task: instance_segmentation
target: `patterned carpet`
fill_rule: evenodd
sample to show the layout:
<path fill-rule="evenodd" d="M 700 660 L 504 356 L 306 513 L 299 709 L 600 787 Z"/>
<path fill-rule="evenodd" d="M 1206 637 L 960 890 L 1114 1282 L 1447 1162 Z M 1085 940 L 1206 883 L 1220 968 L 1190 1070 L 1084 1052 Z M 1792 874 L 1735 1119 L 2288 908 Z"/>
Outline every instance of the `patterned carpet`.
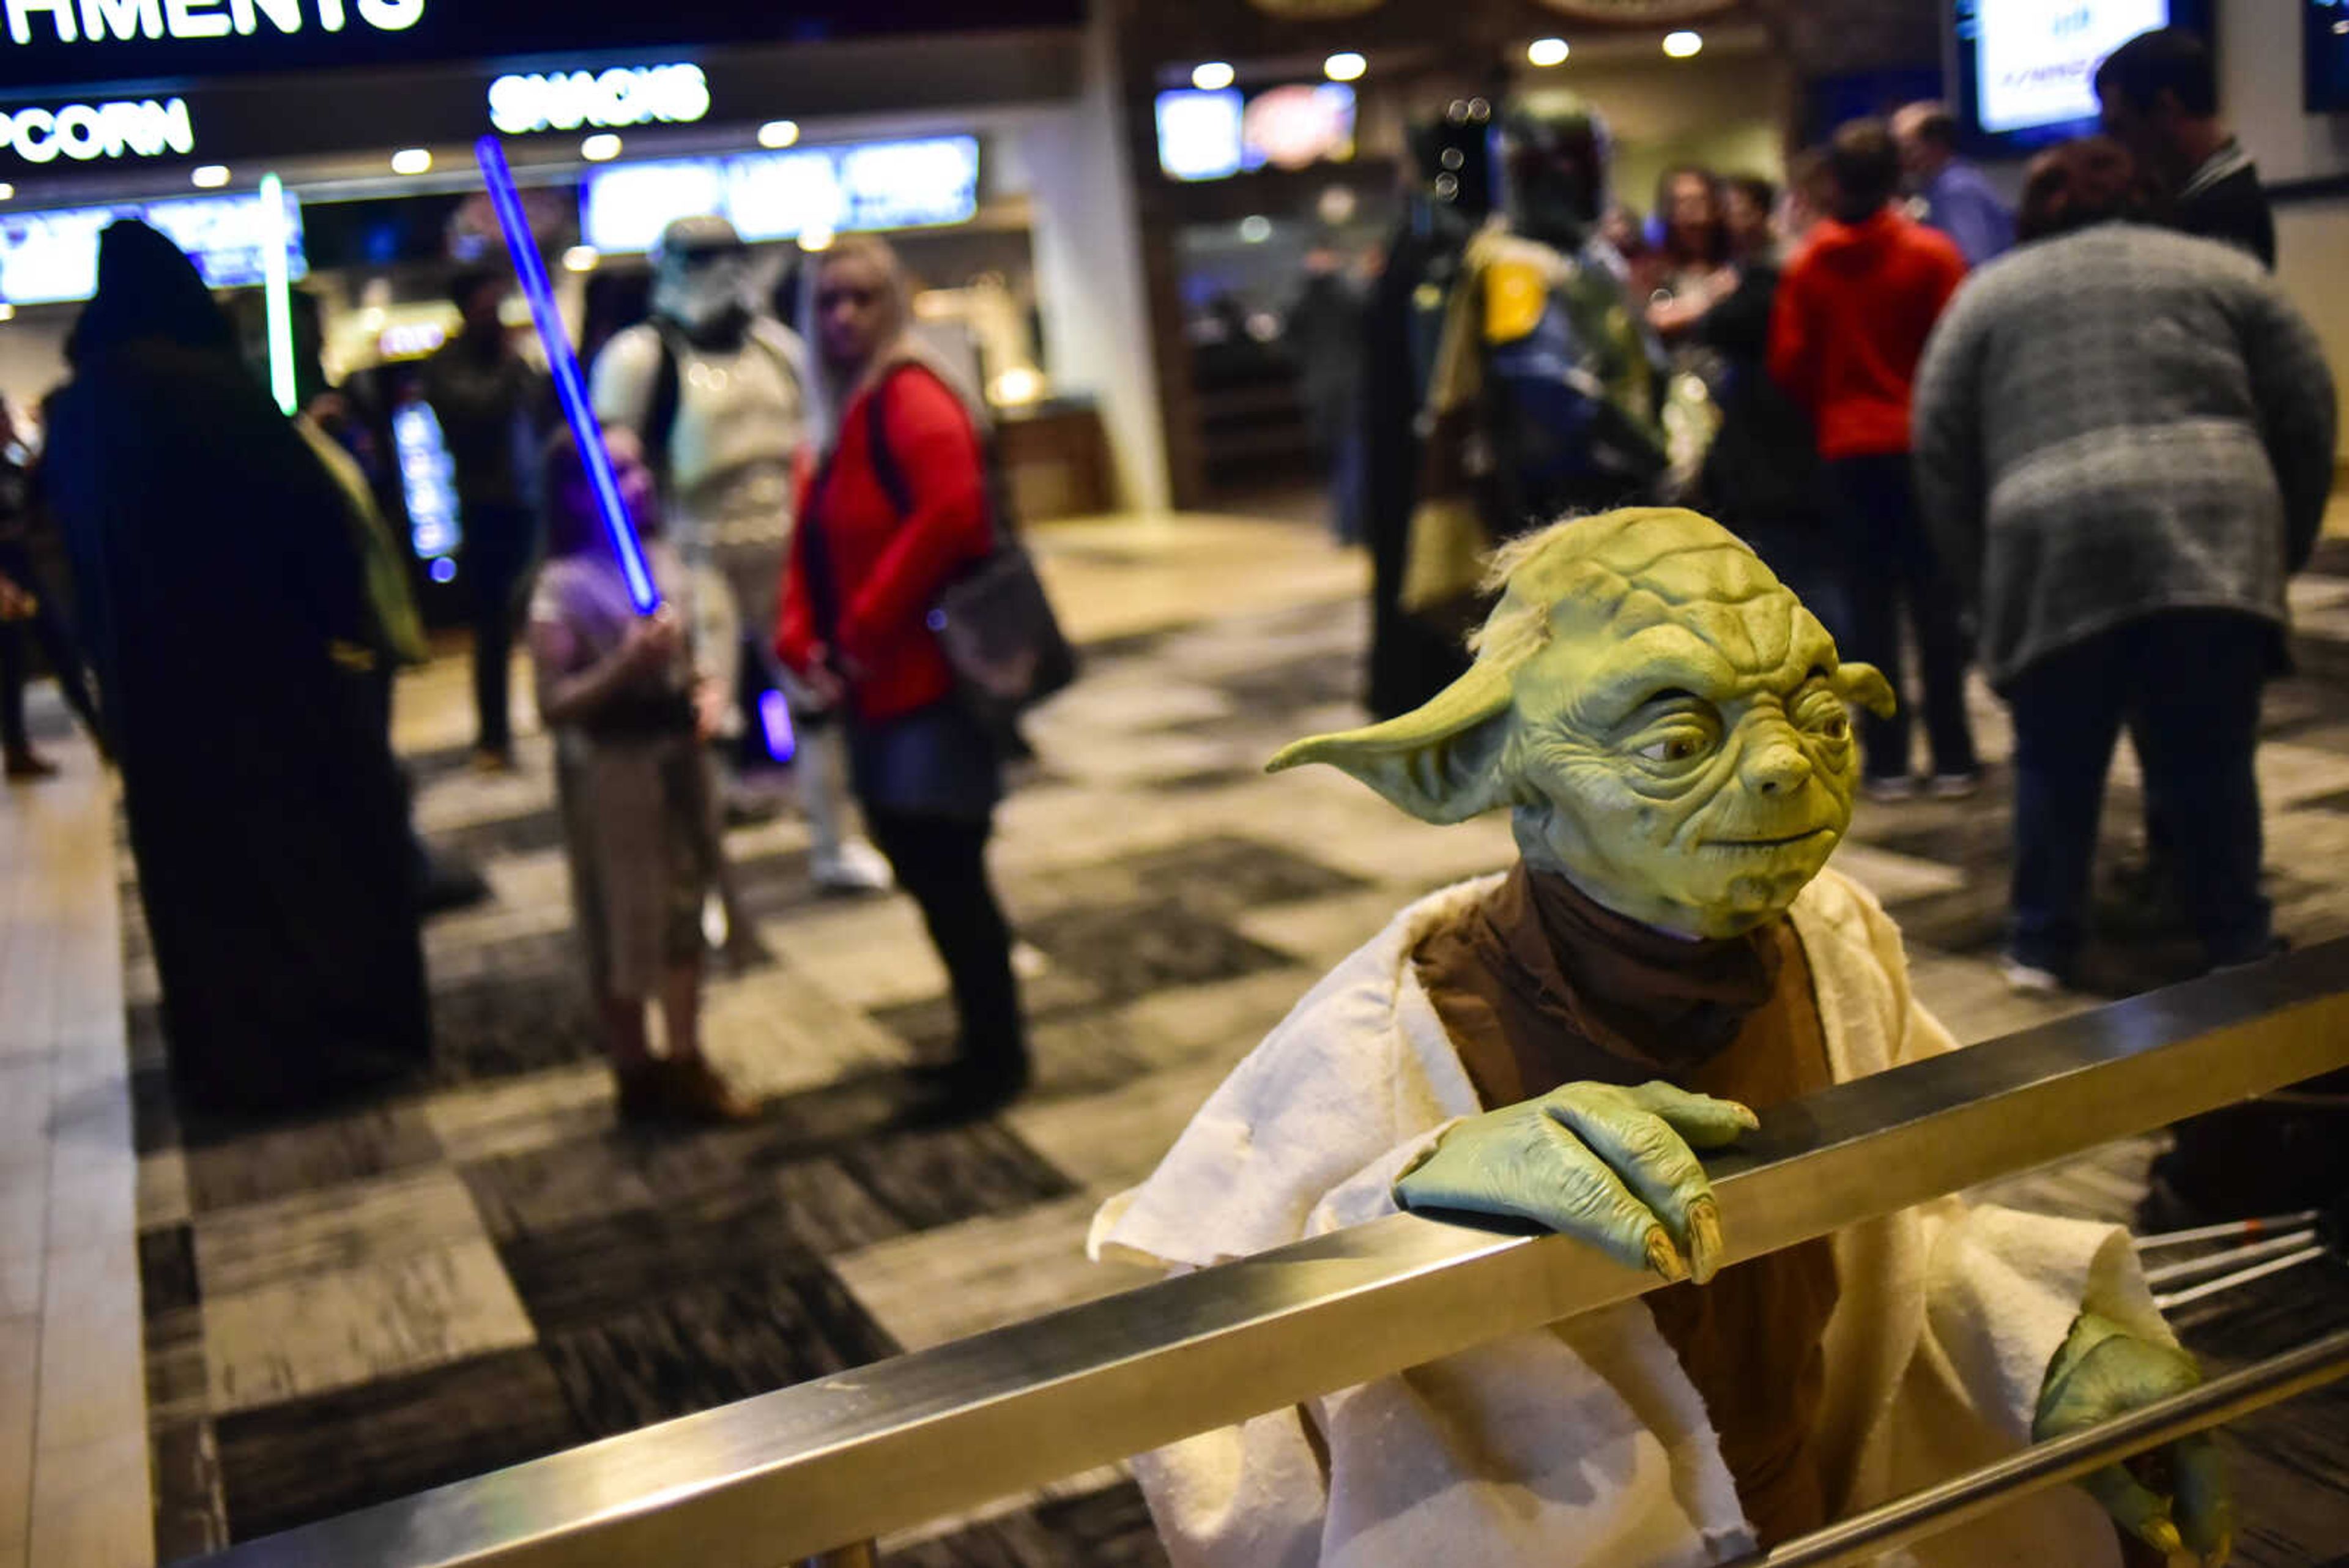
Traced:
<path fill-rule="evenodd" d="M 1006 807 L 994 865 L 1022 939 L 1040 1083 L 995 1120 L 919 1131 L 892 1125 L 891 1069 L 946 1047 L 945 981 L 906 900 L 820 898 L 807 884 L 805 832 L 792 817 L 734 831 L 730 843 L 771 961 L 713 980 L 707 1006 L 711 1050 L 767 1111 L 745 1129 L 642 1137 L 616 1132 L 572 943 L 543 741 L 525 742 L 521 775 L 480 777 L 450 751 L 414 754 L 419 820 L 436 844 L 478 860 L 497 897 L 429 929 L 439 1059 L 429 1082 L 392 1099 L 295 1124 L 244 1126 L 183 1115 L 166 1090 L 142 932 L 127 931 L 141 1169 L 141 1252 L 161 1560 L 175 1559 L 1061 1306 L 1136 1282 L 1081 1255 L 1085 1220 L 1102 1197 L 1143 1176 L 1206 1093 L 1319 975 L 1413 895 L 1509 858 L 1504 822 L 1425 829 L 1326 770 L 1264 779 L 1260 760 L 1296 734 L 1354 722 L 1362 616 L 1330 601 L 1205 621 L 1096 646 L 1084 680 L 1035 725 L 1041 763 Z M 2085 1003 L 2016 1000 L 1994 977 L 2011 805 L 2000 773 L 1977 801 L 1866 808 L 1838 863 L 1883 896 L 1909 934 L 1920 992 L 1966 1040 L 1998 1034 Z M 2281 928 L 2307 941 L 2348 931 L 2349 687 L 2327 673 L 2273 690 L 2262 762 Z M 891 1563 L 1046 1568 L 1164 1563 L 1133 1485 L 1112 1470 L 888 1543 Z M 2349 1397 L 2337 1393 L 2245 1425 L 2247 1563 L 2308 1563 L 2349 1542 Z M 2217 1360 L 2243 1360 L 2349 1319 L 2349 1272 L 2326 1265 L 2198 1312 L 2183 1326 Z M 2193 971 L 2193 953 L 2117 895 L 2104 899 L 2089 983 L 2117 996 Z M 2125 1217 L 2151 1145 L 2122 1147 L 2011 1188 L 2012 1201 Z M 2104 824 L 2109 868 L 2139 830 L 2133 774 L 2123 763 Z M 2007 754 L 2003 716 L 1984 692 L 1976 705 L 1985 754 Z M 2316 581 L 2309 608 L 2349 607 L 2349 582 Z"/>

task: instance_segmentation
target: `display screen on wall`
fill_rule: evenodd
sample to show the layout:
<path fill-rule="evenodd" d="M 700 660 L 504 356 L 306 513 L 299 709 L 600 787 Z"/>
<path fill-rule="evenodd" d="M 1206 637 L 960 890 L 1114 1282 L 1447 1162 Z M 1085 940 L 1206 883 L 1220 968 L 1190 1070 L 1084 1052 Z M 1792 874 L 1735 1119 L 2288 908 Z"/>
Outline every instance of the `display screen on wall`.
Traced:
<path fill-rule="evenodd" d="M 1354 152 L 1356 99 L 1352 88 L 1339 83 L 1278 85 L 1249 95 L 1234 88 L 1159 92 L 1155 104 L 1160 166 L 1168 178 L 1187 182 L 1217 180 L 1268 167 L 1295 171 L 1327 161 L 1350 160 Z"/>
<path fill-rule="evenodd" d="M 1237 89 L 1184 90 L 1160 92 L 1154 102 L 1160 166 L 1171 179 L 1190 182 L 1225 179 L 1240 171 L 1244 157 L 1243 123 L 1245 99 Z"/>
<path fill-rule="evenodd" d="M 2099 111 L 2093 83 L 2095 68 L 2116 47 L 2141 32 L 2169 26 L 2185 26 L 2209 37 L 2207 0 L 1953 0 L 1951 34 L 1961 121 L 1979 151 L 2018 151 L 2095 131 Z"/>
<path fill-rule="evenodd" d="M 208 285 L 213 287 L 253 286 L 264 282 L 263 199 L 248 193 L 0 215 L 0 300 L 16 305 L 87 300 L 96 290 L 100 233 L 117 219 L 140 219 L 162 233 L 192 259 Z M 296 281 L 307 274 L 299 202 L 289 192 L 285 196 L 288 272 Z"/>
<path fill-rule="evenodd" d="M 2305 109 L 2315 113 L 2349 111 L 2349 0 L 2303 0 Z"/>
<path fill-rule="evenodd" d="M 977 212 L 979 153 L 976 137 L 952 136 L 615 166 L 594 172 L 581 192 L 581 225 L 584 243 L 607 254 L 647 251 L 668 224 L 677 219 L 714 213 L 726 216 L 750 243 L 792 239 L 807 233 L 937 226 L 968 222 Z"/>

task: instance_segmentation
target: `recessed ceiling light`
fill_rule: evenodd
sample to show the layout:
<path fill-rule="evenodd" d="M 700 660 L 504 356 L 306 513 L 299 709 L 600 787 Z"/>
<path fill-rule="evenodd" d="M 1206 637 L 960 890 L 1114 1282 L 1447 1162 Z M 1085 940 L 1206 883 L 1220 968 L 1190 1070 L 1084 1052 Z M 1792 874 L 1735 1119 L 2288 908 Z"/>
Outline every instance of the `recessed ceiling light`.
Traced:
<path fill-rule="evenodd" d="M 1253 214 L 1241 220 L 1238 225 L 1239 237 L 1246 243 L 1257 244 L 1267 242 L 1273 234 L 1273 225 L 1269 218 L 1261 214 Z"/>
<path fill-rule="evenodd" d="M 1366 73 L 1367 64 L 1365 57 L 1359 52 L 1343 51 L 1330 55 L 1324 62 L 1325 76 L 1330 80 L 1338 82 L 1350 82 L 1360 78 Z"/>
<path fill-rule="evenodd" d="M 1669 57 L 1684 58 L 1695 56 L 1703 47 L 1702 35 L 1694 31 L 1682 30 L 1668 34 L 1662 41 L 1662 50 Z"/>
<path fill-rule="evenodd" d="M 608 161 L 617 157 L 623 150 L 623 140 L 618 135 L 608 133 L 600 133 L 585 138 L 581 144 L 581 156 L 588 161 Z"/>
<path fill-rule="evenodd" d="M 16 315 L 16 308 L 14 305 L 4 301 L 0 301 L 0 322 L 13 320 Z"/>
<path fill-rule="evenodd" d="M 196 187 L 203 189 L 216 189 L 226 185 L 231 178 L 231 171 L 227 167 L 219 165 L 203 165 L 194 169 L 191 175 L 191 182 Z"/>
<path fill-rule="evenodd" d="M 1570 50 L 1567 40 L 1556 37 L 1546 37 L 1533 41 L 1528 47 L 1526 54 L 1529 63 L 1537 67 L 1549 67 L 1563 64 L 1569 57 Z"/>
<path fill-rule="evenodd" d="M 595 246 L 580 244 L 566 248 L 562 258 L 562 264 L 566 270 L 573 273 L 585 273 L 593 271 L 600 261 L 600 253 Z"/>
<path fill-rule="evenodd" d="M 1193 86 L 1201 90 L 1213 91 L 1230 88 L 1236 80 L 1236 71 L 1232 66 L 1226 62 L 1213 61 L 1196 65 L 1192 74 Z"/>
<path fill-rule="evenodd" d="M 420 175 L 429 171 L 433 167 L 433 156 L 429 150 L 418 148 L 399 151 L 391 155 L 390 165 L 394 172 L 402 175 Z"/>
<path fill-rule="evenodd" d="M 778 119 L 762 124 L 757 131 L 757 140 L 761 147 L 777 150 L 792 147 L 799 140 L 801 133 L 800 126 L 792 119 Z"/>
<path fill-rule="evenodd" d="M 836 237 L 834 231 L 830 227 L 818 224 L 811 226 L 803 230 L 797 238 L 797 244 L 804 252 L 822 252 L 831 247 Z"/>
<path fill-rule="evenodd" d="M 16 193 L 16 189 L 13 184 L 5 182 L 0 182 L 0 202 L 13 199 Z"/>

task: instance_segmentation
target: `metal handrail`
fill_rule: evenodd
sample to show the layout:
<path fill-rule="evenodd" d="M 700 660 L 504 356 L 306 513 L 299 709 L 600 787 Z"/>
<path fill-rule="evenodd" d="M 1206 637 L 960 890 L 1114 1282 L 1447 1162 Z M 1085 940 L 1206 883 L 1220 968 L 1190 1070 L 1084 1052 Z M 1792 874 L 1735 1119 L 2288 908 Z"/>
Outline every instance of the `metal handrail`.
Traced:
<path fill-rule="evenodd" d="M 687 1563 L 697 1568 L 761 1568 L 833 1552 L 1176 1440 L 1640 1294 L 1656 1282 L 1562 1237 L 1506 1236 L 1400 1215 L 716 1409 L 239 1546 L 203 1560 L 213 1568 L 530 1568 Z M 2136 999 L 1852 1083 L 1770 1110 L 1737 1149 L 1709 1159 L 1732 1263 L 2349 1064 L 2349 939 Z"/>

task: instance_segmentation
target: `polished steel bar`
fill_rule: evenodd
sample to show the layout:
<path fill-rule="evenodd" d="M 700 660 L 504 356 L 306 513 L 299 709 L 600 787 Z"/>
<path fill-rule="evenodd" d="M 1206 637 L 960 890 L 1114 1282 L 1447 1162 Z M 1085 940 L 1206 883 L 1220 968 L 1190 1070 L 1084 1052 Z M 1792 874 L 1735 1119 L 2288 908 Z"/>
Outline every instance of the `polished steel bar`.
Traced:
<path fill-rule="evenodd" d="M 2061 1484 L 2197 1431 L 2204 1430 L 2349 1376 L 2349 1331 L 2344 1331 L 2071 1436 L 2033 1445 L 2004 1459 L 1733 1563 L 1727 1568 L 1840 1568 L 1873 1562 L 1882 1553 L 1954 1528 L 2031 1492 Z"/>
<path fill-rule="evenodd" d="M 967 1509 L 1182 1438 L 1641 1293 L 1655 1282 L 1559 1237 L 1506 1236 L 1400 1215 L 951 1344 L 834 1376 L 246 1544 L 207 1560 L 217 1568 L 569 1568 L 575 1564 L 692 1563 L 693 1568 L 770 1568 Z M 1768 1112 L 1738 1148 L 1710 1159 L 1732 1263 L 2349 1064 L 2349 940 L 2145 996 L 1837 1087 Z"/>
<path fill-rule="evenodd" d="M 2328 1248 L 2317 1243 L 2214 1280 L 2153 1298 L 2157 1307 L 2166 1312 L 2312 1262 L 2328 1256 Z"/>
<path fill-rule="evenodd" d="M 2155 1289 L 2203 1275 L 2218 1273 L 2305 1247 L 2317 1239 L 2317 1231 L 2313 1227 L 2257 1242 L 2144 1271 L 2145 1282 Z"/>

